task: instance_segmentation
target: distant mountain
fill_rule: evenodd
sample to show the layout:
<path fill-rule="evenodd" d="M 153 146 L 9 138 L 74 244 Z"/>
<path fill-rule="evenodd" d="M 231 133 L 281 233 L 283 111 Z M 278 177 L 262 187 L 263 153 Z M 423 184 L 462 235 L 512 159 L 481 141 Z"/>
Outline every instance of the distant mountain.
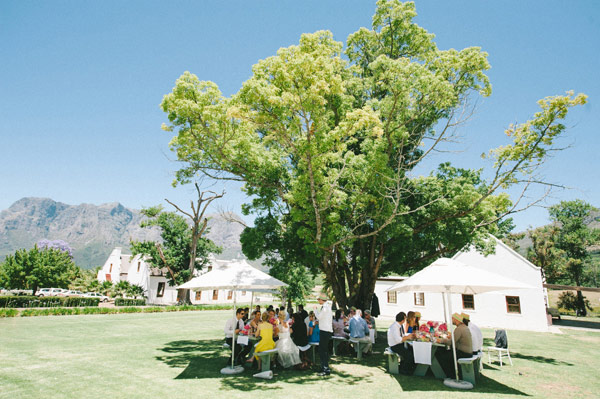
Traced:
<path fill-rule="evenodd" d="M 129 209 L 119 203 L 70 205 L 45 198 L 26 197 L 19 200 L 0 213 L 0 260 L 20 248 L 30 248 L 41 239 L 55 240 L 60 239 L 66 241 L 74 249 L 74 259 L 77 265 L 86 268 L 92 268 L 103 264 L 114 247 L 129 248 L 129 240 L 158 240 L 160 235 L 158 229 L 143 229 L 139 226 L 143 218 L 139 210 Z M 239 237 L 243 228 L 240 224 L 227 221 L 214 214 L 209 222 L 210 230 L 208 237 L 224 249 L 219 258 L 228 259 L 243 257 Z"/>

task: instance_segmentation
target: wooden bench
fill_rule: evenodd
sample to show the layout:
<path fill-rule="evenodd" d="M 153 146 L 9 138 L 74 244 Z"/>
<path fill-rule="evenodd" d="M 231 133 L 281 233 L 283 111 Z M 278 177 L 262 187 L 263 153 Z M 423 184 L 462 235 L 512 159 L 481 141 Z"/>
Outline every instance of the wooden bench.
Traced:
<path fill-rule="evenodd" d="M 388 356 L 388 370 L 390 374 L 399 374 L 399 363 L 401 362 L 401 358 L 400 355 L 392 351 L 393 350 L 389 347 L 385 349 L 384 354 Z"/>
<path fill-rule="evenodd" d="M 473 355 L 473 356 L 469 358 L 459 358 L 457 362 L 461 366 L 462 379 L 471 383 L 475 386 L 476 384 L 477 374 L 479 374 L 479 363 L 482 355 Z"/>
<path fill-rule="evenodd" d="M 348 339 L 344 337 L 337 336 L 333 336 L 332 339 L 333 351 L 333 355 L 336 356 L 337 356 L 336 350 L 341 342 L 348 342 Z"/>
<path fill-rule="evenodd" d="M 271 366 L 271 356 L 277 354 L 278 350 L 276 349 L 271 349 L 273 350 L 261 351 L 263 352 L 254 353 L 254 357 L 255 356 L 261 360 L 261 372 L 269 371 Z"/>

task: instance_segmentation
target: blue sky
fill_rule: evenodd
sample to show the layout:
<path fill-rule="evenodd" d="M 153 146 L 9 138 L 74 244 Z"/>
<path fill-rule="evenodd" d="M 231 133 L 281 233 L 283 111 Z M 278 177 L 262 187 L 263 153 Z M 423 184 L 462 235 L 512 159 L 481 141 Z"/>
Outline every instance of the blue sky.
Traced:
<path fill-rule="evenodd" d="M 253 64 L 282 48 L 297 43 L 302 33 L 325 29 L 332 31 L 337 40 L 344 42 L 347 36 L 362 26 L 370 27 L 375 1 L 54 1 L 50 2 L 6 0 L 0 2 L 0 53 L 2 58 L 0 80 L 0 211 L 24 196 L 48 197 L 68 204 L 118 202 L 135 209 L 164 202 L 164 197 L 185 206 L 195 196 L 191 186 L 172 188 L 170 184 L 177 166 L 167 146 L 171 136 L 159 128 L 167 119 L 159 108 L 163 95 L 169 93 L 178 77 L 187 69 L 203 80 L 214 80 L 226 95 L 234 94 L 249 76 Z M 507 142 L 503 132 L 509 123 L 526 121 L 536 112 L 538 99 L 572 90 L 590 95 L 588 105 L 572 111 L 566 123 L 570 130 L 562 143 L 572 147 L 556 155 L 543 169 L 547 180 L 573 188 L 555 193 L 546 206 L 564 199 L 580 198 L 600 207 L 598 134 L 600 86 L 600 2 L 594 1 L 426 1 L 417 0 L 418 23 L 435 35 L 439 49 L 479 46 L 489 53 L 493 95 L 479 102 L 476 115 L 459 131 L 463 141 L 452 148 L 460 153 L 438 155 L 421 169 L 425 174 L 434 164 L 448 159 L 460 167 L 485 167 L 479 154 Z M 515 217 L 518 230 L 547 223 L 547 210 L 535 207 Z M 244 197 L 236 185 L 227 185 L 227 196 L 217 207 L 238 212 Z"/>

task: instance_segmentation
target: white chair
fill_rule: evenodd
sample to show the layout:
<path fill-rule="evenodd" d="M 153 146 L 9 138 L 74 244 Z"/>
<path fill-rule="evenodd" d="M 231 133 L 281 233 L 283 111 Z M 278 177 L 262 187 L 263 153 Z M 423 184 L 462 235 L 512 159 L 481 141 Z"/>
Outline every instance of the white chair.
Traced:
<path fill-rule="evenodd" d="M 491 364 L 492 358 L 492 352 L 494 352 L 494 357 L 497 352 L 500 368 L 503 364 L 502 359 L 503 356 L 506 356 L 511 366 L 513 365 L 512 360 L 510 356 L 508 341 L 507 334 L 505 330 L 496 330 L 496 339 L 495 337 L 496 346 L 492 347 L 488 347 L 488 364 Z M 501 347 L 498 345 L 498 341 L 499 333 L 501 334 L 503 331 L 506 339 L 506 348 Z"/>

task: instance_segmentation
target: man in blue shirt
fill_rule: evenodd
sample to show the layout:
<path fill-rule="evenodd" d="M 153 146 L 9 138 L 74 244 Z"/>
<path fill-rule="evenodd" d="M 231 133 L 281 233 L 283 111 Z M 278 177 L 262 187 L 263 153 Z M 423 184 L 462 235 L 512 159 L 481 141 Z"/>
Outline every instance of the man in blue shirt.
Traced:
<path fill-rule="evenodd" d="M 349 323 L 350 337 L 351 340 L 358 341 L 361 343 L 362 348 L 362 352 L 365 354 L 371 351 L 372 345 L 369 335 L 369 330 L 368 326 L 366 322 L 362 317 L 362 313 L 360 309 L 357 309 L 355 316 L 351 318 Z"/>

